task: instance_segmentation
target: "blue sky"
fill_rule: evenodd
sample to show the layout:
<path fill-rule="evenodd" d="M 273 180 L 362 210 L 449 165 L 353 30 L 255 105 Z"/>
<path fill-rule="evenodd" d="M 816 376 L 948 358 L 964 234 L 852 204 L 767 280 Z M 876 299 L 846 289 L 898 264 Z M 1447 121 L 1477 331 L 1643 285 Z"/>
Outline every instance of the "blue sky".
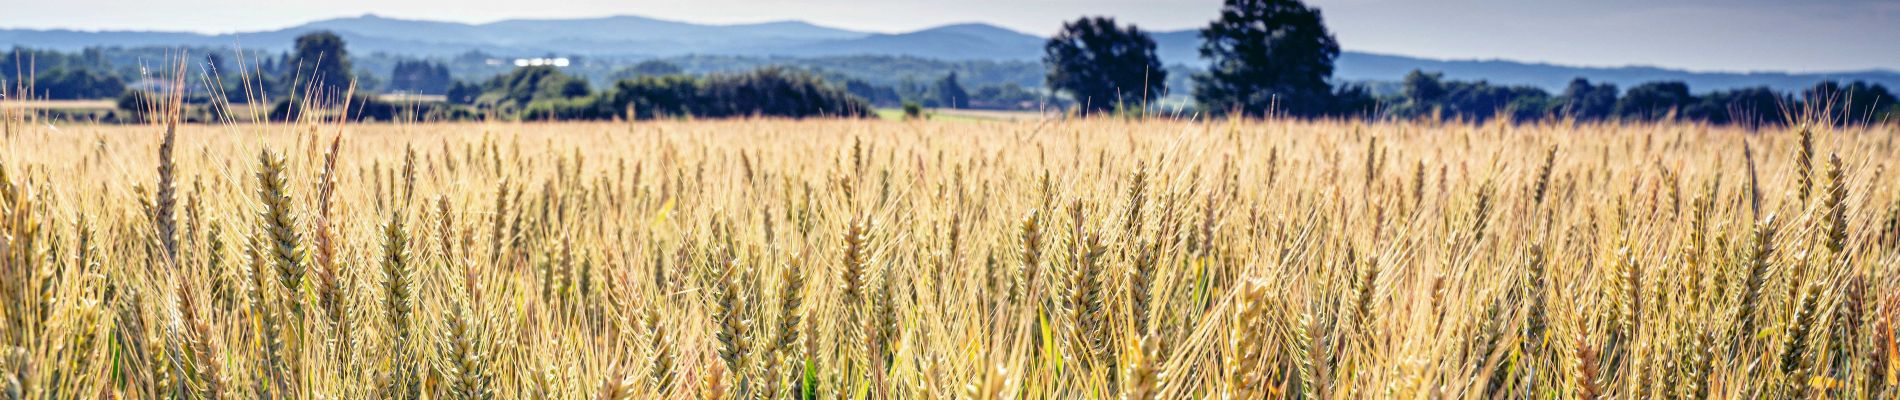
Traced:
<path fill-rule="evenodd" d="M 1646 0 L 1312 0 L 1345 49 L 1455 59 L 1506 59 L 1596 66 L 1649 65 L 1700 70 L 1748 71 L 1753 70 L 1827 71 L 1879 68 L 1900 70 L 1900 1 L 1892 0 Z M 1082 15 L 1108 15 L 1155 31 L 1199 27 L 1216 15 L 1220 0 L 458 0 L 332 0 L 310 1 L 209 0 L 9 0 L 0 27 L 15 28 L 133 29 L 226 32 L 281 28 L 313 20 L 373 13 L 396 18 L 483 22 L 512 18 L 562 18 L 629 14 L 705 23 L 732 23 L 801 19 L 828 26 L 869 31 L 898 32 L 958 22 L 988 22 L 1031 33 L 1049 35 L 1063 20 Z"/>

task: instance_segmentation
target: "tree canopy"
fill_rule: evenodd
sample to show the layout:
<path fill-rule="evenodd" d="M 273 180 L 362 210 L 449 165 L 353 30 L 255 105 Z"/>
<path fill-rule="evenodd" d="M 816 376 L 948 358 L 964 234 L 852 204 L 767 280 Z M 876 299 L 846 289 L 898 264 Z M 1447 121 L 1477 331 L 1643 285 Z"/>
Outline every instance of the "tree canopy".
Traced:
<path fill-rule="evenodd" d="M 1677 81 L 1651 82 L 1631 87 L 1615 104 L 1615 114 L 1626 120 L 1654 120 L 1663 119 L 1677 113 L 1695 100 L 1685 83 Z"/>
<path fill-rule="evenodd" d="M 1882 85 L 1856 81 L 1845 85 L 1832 81 L 1823 81 L 1801 93 L 1807 104 L 1803 110 L 1793 110 L 1825 118 L 1837 124 L 1852 124 L 1900 119 L 1900 108 L 1895 95 Z"/>
<path fill-rule="evenodd" d="M 647 60 L 622 69 L 614 73 L 611 77 L 615 80 L 635 79 L 643 77 L 652 77 L 684 74 L 686 72 L 680 66 L 660 60 Z"/>
<path fill-rule="evenodd" d="M 1568 115 L 1580 120 L 1589 121 L 1603 120 L 1611 116 L 1614 111 L 1618 96 L 1618 88 L 1613 84 L 1592 84 L 1589 80 L 1582 78 L 1576 78 L 1570 82 L 1558 99 L 1557 110 L 1560 115 Z"/>
<path fill-rule="evenodd" d="M 591 93 L 591 89 L 585 80 L 565 74 L 559 68 L 551 66 L 530 66 L 518 68 L 511 73 L 491 78 L 482 85 L 483 93 L 476 102 L 503 107 L 522 107 L 537 100 L 562 99 L 584 97 Z"/>
<path fill-rule="evenodd" d="M 958 80 L 957 72 L 952 71 L 937 83 L 931 92 L 937 106 L 958 109 L 969 108 L 970 95 Z"/>
<path fill-rule="evenodd" d="M 111 73 L 110 65 L 99 49 L 91 49 L 75 54 L 15 47 L 10 52 L 0 53 L 0 81 L 7 81 L 10 89 L 30 90 L 30 98 L 57 100 L 90 99 L 111 98 L 120 94 L 126 87 L 125 81 Z"/>
<path fill-rule="evenodd" d="M 1405 118 L 1429 117 L 1481 121 L 1505 116 L 1517 121 L 1534 121 L 1550 118 L 1572 118 L 1578 121 L 1655 121 L 1670 120 L 1756 126 L 1767 124 L 1811 122 L 1845 125 L 1894 121 L 1900 114 L 1895 98 L 1884 86 L 1857 81 L 1845 84 L 1830 81 L 1817 84 L 1800 98 L 1765 87 L 1756 87 L 1716 91 L 1697 95 L 1682 81 L 1651 82 L 1635 86 L 1620 95 L 1614 85 L 1593 83 L 1581 78 L 1572 81 L 1561 94 L 1554 96 L 1534 87 L 1493 85 L 1483 81 L 1444 80 L 1443 74 L 1414 71 L 1407 75 L 1399 95 L 1382 99 L 1390 115 Z"/>
<path fill-rule="evenodd" d="M 317 98 L 340 99 L 353 80 L 351 65 L 344 40 L 334 33 L 327 31 L 319 31 L 301 35 L 295 39 L 293 57 L 284 65 L 282 82 L 290 84 L 284 93 L 296 93 L 300 95 L 314 93 Z"/>
<path fill-rule="evenodd" d="M 1218 18 L 1200 32 L 1203 43 L 1200 49 L 1201 56 L 1209 62 L 1208 70 L 1195 78 L 1194 98 L 1204 111 L 1216 115 L 1237 111 L 1246 115 L 1264 115 L 1269 112 L 1282 111 L 1295 116 L 1317 116 L 1329 112 L 1333 105 L 1333 93 L 1329 82 L 1339 50 L 1337 42 L 1324 25 L 1319 10 L 1308 7 L 1298 0 L 1226 0 Z"/>
<path fill-rule="evenodd" d="M 523 119 L 605 119 L 614 118 L 645 119 L 693 116 L 718 118 L 755 116 L 797 118 L 829 116 L 836 117 L 861 117 L 871 115 L 872 108 L 868 102 L 836 86 L 827 84 L 812 74 L 781 68 L 765 68 L 736 74 L 715 74 L 700 78 L 682 75 L 653 76 L 621 81 L 597 96 L 536 101 L 521 113 Z"/>
<path fill-rule="evenodd" d="M 1119 27 L 1112 18 L 1100 17 L 1086 17 L 1065 24 L 1060 32 L 1046 42 L 1044 64 L 1047 69 L 1047 87 L 1053 90 L 1067 92 L 1076 102 L 1083 114 L 1109 110 L 1123 104 L 1144 103 L 1150 98 L 1160 98 L 1168 75 L 1156 52 L 1156 44 L 1150 36 L 1135 26 Z"/>
<path fill-rule="evenodd" d="M 1549 94 L 1535 87 L 1494 85 L 1484 81 L 1468 82 L 1443 80 L 1443 73 L 1428 73 L 1415 70 L 1407 74 L 1402 84 L 1403 90 L 1402 97 L 1394 102 L 1392 113 L 1403 116 L 1454 116 L 1479 121 L 1484 121 L 1504 115 L 1520 120 L 1535 120 L 1545 115 L 1551 102 Z"/>
<path fill-rule="evenodd" d="M 388 84 L 388 91 L 422 94 L 445 94 L 453 81 L 447 68 L 441 64 L 427 61 L 418 60 L 414 61 L 405 60 L 397 62 L 391 73 Z"/>

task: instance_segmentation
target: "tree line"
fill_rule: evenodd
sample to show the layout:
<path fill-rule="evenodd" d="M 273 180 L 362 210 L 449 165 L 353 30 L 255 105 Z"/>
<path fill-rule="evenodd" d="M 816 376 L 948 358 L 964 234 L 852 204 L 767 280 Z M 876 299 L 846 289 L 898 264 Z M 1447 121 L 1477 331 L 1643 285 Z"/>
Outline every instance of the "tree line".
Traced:
<path fill-rule="evenodd" d="M 762 116 L 796 118 L 823 116 L 863 117 L 873 114 L 869 102 L 806 72 L 772 67 L 741 73 L 688 76 L 660 65 L 637 66 L 640 73 L 597 92 L 585 79 L 567 74 L 555 66 L 527 66 L 478 82 L 454 80 L 442 65 L 425 61 L 398 62 L 387 84 L 397 92 L 443 96 L 443 102 L 386 100 L 359 90 L 359 78 L 352 72 L 350 56 L 342 39 L 330 32 L 316 32 L 297 37 L 294 51 L 279 65 L 298 65 L 281 71 L 267 81 L 285 95 L 268 107 L 267 118 L 278 121 L 298 120 L 338 110 L 349 111 L 348 119 L 377 121 L 482 119 L 489 118 L 528 120 L 645 119 L 649 118 Z M 121 98 L 120 109 L 134 121 L 155 96 L 141 91 L 129 91 Z"/>
<path fill-rule="evenodd" d="M 127 83 L 113 72 L 112 66 L 98 49 L 88 49 L 76 54 L 16 47 L 0 56 L 0 79 L 14 96 L 40 99 L 59 100 L 97 99 L 114 97 L 125 91 Z"/>
<path fill-rule="evenodd" d="M 872 107 L 867 101 L 806 72 L 778 67 L 768 67 L 742 73 L 695 76 L 672 74 L 623 79 L 596 94 L 583 80 L 566 75 L 554 67 L 522 67 L 512 73 L 493 78 L 481 84 L 477 95 L 452 98 L 452 102 L 516 116 L 524 120 L 577 120 L 703 117 L 715 118 L 756 116 L 791 118 L 820 117 L 863 117 L 872 115 Z"/>
<path fill-rule="evenodd" d="M 1779 123 L 1791 115 L 1818 118 L 1842 124 L 1883 121 L 1894 118 L 1898 112 L 1894 94 L 1882 85 L 1853 82 L 1845 85 L 1830 81 L 1820 82 L 1796 95 L 1759 87 L 1716 91 L 1697 95 L 1683 82 L 1673 81 L 1644 83 L 1620 92 L 1614 84 L 1592 82 L 1582 78 L 1574 79 L 1561 93 L 1551 94 L 1537 87 L 1492 85 L 1484 81 L 1458 81 L 1444 79 L 1442 74 L 1413 71 L 1404 78 L 1401 93 L 1377 99 L 1377 103 L 1386 108 L 1383 113 L 1403 118 L 1460 119 L 1481 122 L 1497 118 L 1507 118 L 1517 121 L 1535 121 L 1553 118 L 1568 118 L 1580 121 L 1624 120 L 1629 121 L 1683 120 L 1722 124 L 1757 125 Z"/>
<path fill-rule="evenodd" d="M 1225 0 L 1219 16 L 1199 32 L 1203 42 L 1199 50 L 1208 67 L 1192 77 L 1192 95 L 1197 113 L 1209 116 L 1378 117 L 1462 119 L 1476 121 L 1505 118 L 1521 121 L 1562 118 L 1592 121 L 1613 119 L 1646 121 L 1670 119 L 1717 123 L 1773 124 L 1798 113 L 1846 124 L 1900 120 L 1900 108 L 1893 93 L 1879 84 L 1821 82 L 1796 96 L 1762 87 L 1718 91 L 1695 96 L 1683 82 L 1650 82 L 1621 91 L 1612 84 L 1594 84 L 1583 78 L 1574 79 L 1562 93 L 1554 95 L 1534 86 L 1499 86 L 1482 81 L 1447 81 L 1442 74 L 1414 71 L 1403 79 L 1401 94 L 1378 96 L 1362 85 L 1335 84 L 1332 75 L 1340 46 L 1324 25 L 1320 11 L 1297 0 Z M 1072 98 L 1080 114 L 1146 108 L 1165 88 L 1168 71 L 1162 68 L 1151 36 L 1133 25 L 1121 25 L 1106 17 L 1086 17 L 1067 23 L 1045 45 L 1046 86 Z"/>

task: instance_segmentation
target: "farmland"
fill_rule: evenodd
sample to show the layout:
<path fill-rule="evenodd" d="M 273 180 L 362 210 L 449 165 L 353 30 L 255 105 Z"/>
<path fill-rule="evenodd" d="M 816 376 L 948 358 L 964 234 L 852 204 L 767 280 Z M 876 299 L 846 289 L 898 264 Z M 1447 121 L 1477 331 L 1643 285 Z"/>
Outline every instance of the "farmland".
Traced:
<path fill-rule="evenodd" d="M 8 124 L 0 157 L 0 386 L 24 398 L 804 398 L 1766 398 L 1797 397 L 1890 398 L 1900 393 L 1894 323 L 1900 314 L 1900 182 L 1888 170 L 1900 156 L 1895 126 L 1736 128 L 1684 123 L 1463 123 L 1092 118 L 1022 120 L 729 120 L 556 123 L 81 125 Z"/>

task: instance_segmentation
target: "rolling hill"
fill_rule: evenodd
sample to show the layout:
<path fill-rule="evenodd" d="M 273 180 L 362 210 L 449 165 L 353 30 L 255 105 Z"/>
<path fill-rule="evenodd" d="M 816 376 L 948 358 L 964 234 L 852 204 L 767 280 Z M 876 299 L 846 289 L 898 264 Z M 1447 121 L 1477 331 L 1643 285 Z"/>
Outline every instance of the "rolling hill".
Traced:
<path fill-rule="evenodd" d="M 871 33 L 791 21 L 722 25 L 693 23 L 632 16 L 573 19 L 516 19 L 477 24 L 365 16 L 322 20 L 284 29 L 216 35 L 178 32 L 0 29 L 0 45 L 75 51 L 88 47 L 136 47 L 159 46 L 243 47 L 279 51 L 287 49 L 295 35 L 318 30 L 332 30 L 347 39 L 353 52 L 445 57 L 474 51 L 511 56 L 574 55 L 615 58 L 669 57 L 694 54 L 757 57 L 806 57 L 868 55 L 908 56 L 948 60 L 1037 61 L 1042 56 L 1042 37 L 981 23 L 950 25 L 903 33 Z M 1334 78 L 1345 81 L 1396 81 L 1413 69 L 1444 72 L 1449 79 L 1484 80 L 1497 84 L 1537 86 L 1555 92 L 1577 76 L 1626 87 L 1644 82 L 1664 80 L 1684 81 L 1697 92 L 1755 86 L 1793 92 L 1823 79 L 1862 80 L 1900 88 L 1900 71 L 1879 70 L 1808 73 L 1764 72 L 1704 72 L 1642 66 L 1616 67 L 1583 67 L 1501 60 L 1441 60 L 1397 55 L 1343 51 Z M 1191 30 L 1153 32 L 1161 58 L 1166 64 L 1199 67 L 1198 32 Z"/>

